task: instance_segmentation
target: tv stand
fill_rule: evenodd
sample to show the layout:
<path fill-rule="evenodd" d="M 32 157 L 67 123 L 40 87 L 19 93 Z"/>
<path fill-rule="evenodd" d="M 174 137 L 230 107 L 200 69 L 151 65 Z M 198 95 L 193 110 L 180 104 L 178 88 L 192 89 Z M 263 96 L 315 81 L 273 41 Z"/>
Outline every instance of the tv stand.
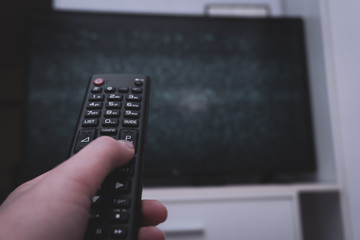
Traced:
<path fill-rule="evenodd" d="M 247 186 L 203 187 L 171 188 L 144 188 L 143 197 L 149 199 L 159 199 L 167 206 L 169 213 L 169 219 L 160 226 L 169 240 L 175 239 L 190 240 L 246 239 L 264 239 L 275 240 L 284 239 L 289 240 L 310 239 L 314 236 L 324 235 L 323 231 L 332 227 L 329 223 L 336 223 L 341 226 L 339 204 L 339 187 L 334 184 L 299 184 L 295 185 Z M 337 215 L 330 215 L 331 219 L 320 219 L 326 215 L 315 219 L 309 210 L 320 212 L 337 212 Z M 323 198 L 329 203 L 322 206 L 317 200 Z M 342 236 L 341 231 L 333 236 Z M 313 226 L 322 226 L 317 229 Z"/>

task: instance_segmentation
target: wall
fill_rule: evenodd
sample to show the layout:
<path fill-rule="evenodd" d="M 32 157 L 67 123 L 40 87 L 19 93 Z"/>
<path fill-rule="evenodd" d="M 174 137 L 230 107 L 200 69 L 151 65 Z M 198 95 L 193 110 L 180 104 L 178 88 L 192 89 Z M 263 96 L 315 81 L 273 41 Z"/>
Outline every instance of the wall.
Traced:
<path fill-rule="evenodd" d="M 338 107 L 342 146 L 343 151 L 341 155 L 343 161 L 342 170 L 342 181 L 345 188 L 343 197 L 346 203 L 345 208 L 348 204 L 349 209 L 344 209 L 350 216 L 351 222 L 346 224 L 353 234 L 352 239 L 360 239 L 360 230 L 358 226 L 360 222 L 360 191 L 358 184 L 360 181 L 360 150 L 359 146 L 360 140 L 360 113 L 359 109 L 360 97 L 359 93 L 360 89 L 360 65 L 359 61 L 360 51 L 360 29 L 358 25 L 360 21 L 360 1 L 356 0 L 339 1 L 329 0 L 329 7 L 331 30 L 331 34 L 333 46 L 333 51 L 334 67 L 332 73 L 335 78 L 336 88 L 338 100 Z"/>

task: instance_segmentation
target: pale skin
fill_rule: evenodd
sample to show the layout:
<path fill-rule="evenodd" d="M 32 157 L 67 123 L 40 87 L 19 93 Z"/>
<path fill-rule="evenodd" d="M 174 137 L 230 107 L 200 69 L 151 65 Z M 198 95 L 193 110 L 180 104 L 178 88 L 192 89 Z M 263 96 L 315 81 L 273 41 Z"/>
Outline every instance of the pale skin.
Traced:
<path fill-rule="evenodd" d="M 56 240 L 78 240 L 83 239 L 88 219 L 90 206 L 92 197 L 96 192 L 104 179 L 113 169 L 124 165 L 131 160 L 134 154 L 134 149 L 131 143 L 124 141 L 117 141 L 109 137 L 100 137 L 94 141 L 74 156 L 53 169 L 21 185 L 10 194 L 0 207 L 0 239 L 15 240 L 19 239 L 34 240 L 49 239 Z M 161 203 L 155 200 L 142 200 L 142 226 L 139 232 L 139 240 L 165 240 L 163 233 L 154 226 L 166 220 L 167 210 Z"/>

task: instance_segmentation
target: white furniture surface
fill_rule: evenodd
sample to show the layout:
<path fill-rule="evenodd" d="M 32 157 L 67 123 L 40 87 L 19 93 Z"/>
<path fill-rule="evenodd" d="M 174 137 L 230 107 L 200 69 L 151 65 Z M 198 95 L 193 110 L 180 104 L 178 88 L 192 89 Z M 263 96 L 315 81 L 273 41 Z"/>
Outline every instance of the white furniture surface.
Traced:
<path fill-rule="evenodd" d="M 77 10 L 111 12 L 135 12 L 167 14 L 204 14 L 207 4 L 228 3 L 269 3 L 273 16 L 301 16 L 305 23 L 309 72 L 318 169 L 311 182 L 288 185 L 272 185 L 180 188 L 144 188 L 144 198 L 153 198 L 161 200 L 169 209 L 169 220 L 160 226 L 166 232 L 168 240 L 211 240 L 215 239 L 276 240 L 360 240 L 360 188 L 356 186 L 360 181 L 360 136 L 360 112 L 358 106 L 360 102 L 360 66 L 358 59 L 360 55 L 360 13 L 360 0 L 337 0 L 231 0 L 201 0 L 197 1 L 187 0 L 126 0 L 122 1 L 112 0 L 54 0 L 54 8 L 61 10 Z"/>
<path fill-rule="evenodd" d="M 257 240 L 298 240 L 303 239 L 304 231 L 308 239 L 326 239 L 321 238 L 328 227 L 333 227 L 329 221 L 325 224 L 325 228 L 313 230 L 313 226 L 319 226 L 320 219 L 302 223 L 301 219 L 313 217 L 303 213 L 302 205 L 310 204 L 307 208 L 312 207 L 314 201 L 303 199 L 302 195 L 310 196 L 321 194 L 336 196 L 339 189 L 332 184 L 328 185 L 256 186 L 240 186 L 185 188 L 151 189 L 145 189 L 143 194 L 146 199 L 157 199 L 163 202 L 168 208 L 169 217 L 167 221 L 159 226 L 164 232 L 169 240 L 216 240 L 221 239 L 234 240 L 238 239 Z M 339 224 L 338 214 L 329 217 L 334 224 Z M 341 230 L 329 231 L 333 237 L 341 235 Z M 327 211 L 335 205 L 322 206 L 320 211 Z"/>

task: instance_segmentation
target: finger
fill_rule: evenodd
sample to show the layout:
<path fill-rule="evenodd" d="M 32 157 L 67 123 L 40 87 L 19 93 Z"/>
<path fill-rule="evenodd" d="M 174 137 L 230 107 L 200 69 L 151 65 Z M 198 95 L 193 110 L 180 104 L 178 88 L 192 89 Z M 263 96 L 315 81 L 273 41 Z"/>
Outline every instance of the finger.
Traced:
<path fill-rule="evenodd" d="M 141 240 L 165 240 L 165 237 L 163 232 L 157 228 L 155 227 L 143 227 L 139 230 L 139 234 L 138 239 Z"/>
<path fill-rule="evenodd" d="M 149 226 L 153 225 L 154 226 L 159 224 L 165 221 L 167 217 L 167 210 L 165 206 L 158 201 L 156 200 L 143 200 L 142 205 L 142 222 L 143 226 Z"/>
<path fill-rule="evenodd" d="M 105 178 L 113 169 L 124 165 L 134 157 L 134 149 L 132 144 L 126 141 L 118 141 L 108 137 L 99 137 L 75 155 L 51 171 L 51 174 L 60 175 L 58 179 L 67 179 L 67 182 L 71 182 L 73 187 L 78 187 L 77 191 L 84 193 L 90 196 L 94 195 Z"/>

